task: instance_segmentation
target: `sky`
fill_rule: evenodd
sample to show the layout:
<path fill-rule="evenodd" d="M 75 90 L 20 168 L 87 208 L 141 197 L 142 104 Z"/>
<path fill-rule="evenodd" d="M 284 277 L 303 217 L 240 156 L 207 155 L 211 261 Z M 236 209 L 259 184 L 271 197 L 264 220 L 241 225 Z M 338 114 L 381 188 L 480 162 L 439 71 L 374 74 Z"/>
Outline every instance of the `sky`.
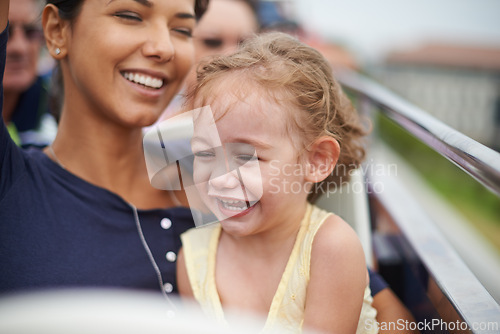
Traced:
<path fill-rule="evenodd" d="M 376 61 L 380 59 L 391 50 L 399 50 L 414 47 L 420 43 L 429 42 L 445 42 L 453 44 L 458 44 L 500 47 L 500 0 L 317 0 L 292 0 L 291 7 L 300 22 L 308 29 L 318 31 L 326 38 L 341 44 L 357 54 L 360 58 L 369 61 Z"/>

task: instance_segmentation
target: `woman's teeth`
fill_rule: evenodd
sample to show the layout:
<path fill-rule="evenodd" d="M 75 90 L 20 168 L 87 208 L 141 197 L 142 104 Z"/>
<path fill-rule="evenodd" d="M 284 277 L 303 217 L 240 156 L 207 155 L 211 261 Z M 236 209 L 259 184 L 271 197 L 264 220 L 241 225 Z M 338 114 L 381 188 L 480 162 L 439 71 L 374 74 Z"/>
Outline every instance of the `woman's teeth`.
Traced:
<path fill-rule="evenodd" d="M 140 84 L 151 88 L 158 89 L 163 86 L 163 80 L 161 79 L 150 77 L 150 76 L 125 72 L 125 73 L 122 74 L 126 79 L 132 82 Z"/>

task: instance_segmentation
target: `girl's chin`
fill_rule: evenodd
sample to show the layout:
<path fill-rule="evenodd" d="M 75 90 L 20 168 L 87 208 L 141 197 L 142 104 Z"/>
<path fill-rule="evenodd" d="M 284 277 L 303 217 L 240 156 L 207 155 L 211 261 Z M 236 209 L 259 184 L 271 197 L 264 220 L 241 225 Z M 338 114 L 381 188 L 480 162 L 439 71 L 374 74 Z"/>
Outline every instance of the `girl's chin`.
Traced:
<path fill-rule="evenodd" d="M 221 226 L 223 231 L 229 235 L 233 236 L 234 237 L 244 237 L 249 235 L 248 232 L 248 224 L 246 223 L 239 222 L 229 219 L 225 219 L 227 220 L 221 221 Z"/>

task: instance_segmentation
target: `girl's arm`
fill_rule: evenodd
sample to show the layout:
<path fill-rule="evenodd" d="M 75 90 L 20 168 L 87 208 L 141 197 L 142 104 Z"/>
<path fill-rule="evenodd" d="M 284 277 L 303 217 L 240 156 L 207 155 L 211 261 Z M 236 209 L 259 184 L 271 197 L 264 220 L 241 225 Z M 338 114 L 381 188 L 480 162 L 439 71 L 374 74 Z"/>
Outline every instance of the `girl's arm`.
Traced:
<path fill-rule="evenodd" d="M 1 32 L 6 28 L 8 20 L 9 6 L 10 1 L 8 0 L 0 0 L 0 32 Z"/>
<path fill-rule="evenodd" d="M 310 274 L 310 280 L 307 291 L 304 321 L 304 329 L 312 329 L 320 332 L 346 334 L 356 332 L 363 301 L 364 291 L 367 284 L 367 271 L 362 247 L 356 234 L 349 225 L 337 216 L 330 216 L 323 224 L 316 234 L 312 247 Z"/>

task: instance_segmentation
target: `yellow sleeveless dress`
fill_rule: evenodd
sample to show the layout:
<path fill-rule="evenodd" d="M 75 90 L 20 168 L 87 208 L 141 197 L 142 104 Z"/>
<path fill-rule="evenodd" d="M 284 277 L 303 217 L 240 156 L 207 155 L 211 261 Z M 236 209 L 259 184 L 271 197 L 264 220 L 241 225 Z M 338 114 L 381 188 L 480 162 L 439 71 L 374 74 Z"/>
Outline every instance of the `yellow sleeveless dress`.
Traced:
<path fill-rule="evenodd" d="M 302 329 L 306 296 L 306 291 L 309 280 L 310 268 L 310 260 L 313 238 L 322 224 L 331 213 L 322 210 L 315 206 L 308 204 L 307 209 L 286 267 L 273 299 L 264 328 L 263 333 L 276 331 L 281 332 L 300 333 Z M 224 314 L 216 286 L 215 277 L 215 262 L 221 228 L 220 224 L 216 224 L 205 227 L 191 229 L 181 235 L 186 266 L 190 282 L 195 298 L 207 315 L 225 323 Z M 367 334 L 378 333 L 375 319 L 376 311 L 371 305 L 372 299 L 368 285 L 365 290 L 363 304 L 356 334 Z"/>

